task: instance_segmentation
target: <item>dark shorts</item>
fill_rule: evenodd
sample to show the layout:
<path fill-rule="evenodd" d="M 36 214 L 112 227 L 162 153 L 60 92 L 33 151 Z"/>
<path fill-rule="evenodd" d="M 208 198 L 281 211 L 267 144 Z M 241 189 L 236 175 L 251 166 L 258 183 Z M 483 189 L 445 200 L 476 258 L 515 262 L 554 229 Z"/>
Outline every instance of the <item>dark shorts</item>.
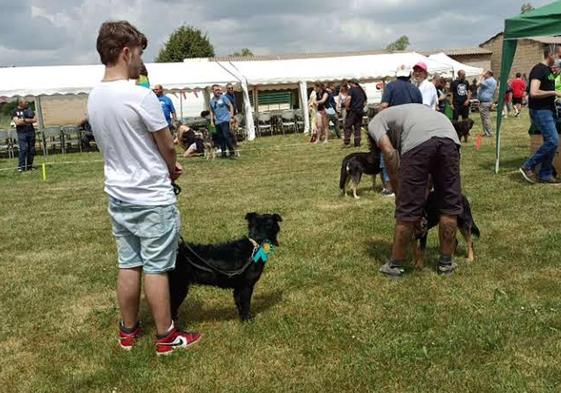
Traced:
<path fill-rule="evenodd" d="M 514 97 L 513 96 L 512 103 L 516 105 L 519 104 L 521 105 L 523 100 L 523 98 L 521 97 L 518 98 Z"/>
<path fill-rule="evenodd" d="M 441 214 L 456 216 L 462 214 L 463 210 L 460 173 L 460 157 L 459 146 L 455 144 L 453 140 L 446 138 L 439 138 L 435 137 L 409 151 L 401 157 L 399 172 L 399 190 L 395 216 L 398 221 L 414 222 L 422 218 L 427 196 L 427 186 L 431 175 L 438 203 L 438 207 Z"/>

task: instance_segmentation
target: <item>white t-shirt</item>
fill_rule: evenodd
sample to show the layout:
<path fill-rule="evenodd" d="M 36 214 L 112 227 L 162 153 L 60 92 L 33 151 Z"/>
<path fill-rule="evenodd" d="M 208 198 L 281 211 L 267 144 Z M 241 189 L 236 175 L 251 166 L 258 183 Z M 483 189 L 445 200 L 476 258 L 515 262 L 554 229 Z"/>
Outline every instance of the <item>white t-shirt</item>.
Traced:
<path fill-rule="evenodd" d="M 176 203 L 167 166 L 159 151 L 151 133 L 168 127 L 158 99 L 152 91 L 124 80 L 109 82 L 102 82 L 91 91 L 88 101 L 88 116 L 96 142 L 104 157 L 105 191 L 109 196 L 128 203 L 143 206 L 168 205 Z"/>
<path fill-rule="evenodd" d="M 433 83 L 425 79 L 418 87 L 422 95 L 423 100 L 423 104 L 429 107 L 434 110 L 436 110 L 438 105 L 438 94 L 436 88 Z"/>

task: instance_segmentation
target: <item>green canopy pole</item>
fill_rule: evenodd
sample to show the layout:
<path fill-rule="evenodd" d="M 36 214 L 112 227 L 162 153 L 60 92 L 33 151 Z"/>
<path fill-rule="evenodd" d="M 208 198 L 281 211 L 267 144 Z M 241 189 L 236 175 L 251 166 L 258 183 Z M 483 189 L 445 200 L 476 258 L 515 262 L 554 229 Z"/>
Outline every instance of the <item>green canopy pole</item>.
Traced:
<path fill-rule="evenodd" d="M 496 156 L 495 173 L 499 173 L 500 163 L 501 137 L 502 114 L 504 106 L 504 96 L 506 91 L 508 79 L 512 65 L 517 46 L 517 39 L 507 39 L 507 30 L 504 35 L 502 56 L 501 65 L 501 71 L 499 92 L 497 113 L 496 126 Z"/>

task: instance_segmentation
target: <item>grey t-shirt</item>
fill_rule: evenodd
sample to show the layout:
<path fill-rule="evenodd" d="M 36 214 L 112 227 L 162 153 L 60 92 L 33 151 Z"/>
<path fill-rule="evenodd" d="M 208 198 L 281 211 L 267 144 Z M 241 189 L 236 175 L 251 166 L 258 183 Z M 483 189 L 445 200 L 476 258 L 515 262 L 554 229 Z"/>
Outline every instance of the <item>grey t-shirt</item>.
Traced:
<path fill-rule="evenodd" d="M 402 155 L 434 137 L 447 138 L 453 140 L 456 144 L 461 146 L 458 136 L 450 120 L 443 114 L 435 111 L 427 106 L 420 104 L 405 104 L 385 109 L 375 116 L 370 122 L 368 128 L 369 134 L 374 138 L 377 144 L 384 135 L 388 135 L 393 145 Z"/>

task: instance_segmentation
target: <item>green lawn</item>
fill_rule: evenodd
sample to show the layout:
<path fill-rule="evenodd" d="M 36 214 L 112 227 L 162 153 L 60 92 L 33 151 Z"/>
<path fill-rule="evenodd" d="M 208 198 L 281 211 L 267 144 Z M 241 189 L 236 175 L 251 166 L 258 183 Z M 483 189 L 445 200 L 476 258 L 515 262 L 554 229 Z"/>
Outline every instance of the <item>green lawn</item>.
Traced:
<path fill-rule="evenodd" d="M 132 353 L 121 353 L 116 340 L 118 313 L 115 294 L 116 252 L 106 211 L 102 164 L 98 153 L 48 156 L 48 181 L 42 182 L 39 171 L 20 175 L 12 169 L 0 170 L 0 390 L 4 392 L 465 392 L 557 392 L 561 390 L 561 293 L 560 289 L 561 187 L 524 184 L 515 171 L 529 151 L 528 119 L 507 119 L 502 172 L 494 176 L 494 142 L 484 138 L 480 152 L 475 150 L 473 136 L 463 149 L 462 164 L 463 187 L 483 236 L 475 245 L 477 261 L 468 265 L 462 240 L 459 249 L 459 271 L 451 277 L 439 277 L 431 266 L 436 256 L 436 232 L 430 234 L 427 267 L 395 282 L 376 273 L 389 254 L 393 223 L 393 202 L 367 190 L 369 179 L 363 179 L 360 201 L 341 197 L 338 188 L 339 164 L 348 150 L 341 150 L 339 142 L 311 147 L 303 136 L 267 137 L 244 145 L 241 159 L 234 161 L 182 160 L 186 173 L 178 182 L 184 188 L 179 200 L 184 238 L 198 242 L 214 242 L 246 235 L 244 216 L 248 211 L 277 212 L 283 216 L 281 243 L 254 292 L 254 323 L 240 324 L 230 292 L 212 288 L 194 287 L 180 313 L 190 328 L 206 335 L 198 346 L 165 359 L 156 358 L 153 348 L 153 324 L 144 299 L 141 315 L 148 334 Z M 2 160 L 0 169 L 14 168 L 15 161 Z M 473 135 L 481 130 L 478 119 Z"/>

